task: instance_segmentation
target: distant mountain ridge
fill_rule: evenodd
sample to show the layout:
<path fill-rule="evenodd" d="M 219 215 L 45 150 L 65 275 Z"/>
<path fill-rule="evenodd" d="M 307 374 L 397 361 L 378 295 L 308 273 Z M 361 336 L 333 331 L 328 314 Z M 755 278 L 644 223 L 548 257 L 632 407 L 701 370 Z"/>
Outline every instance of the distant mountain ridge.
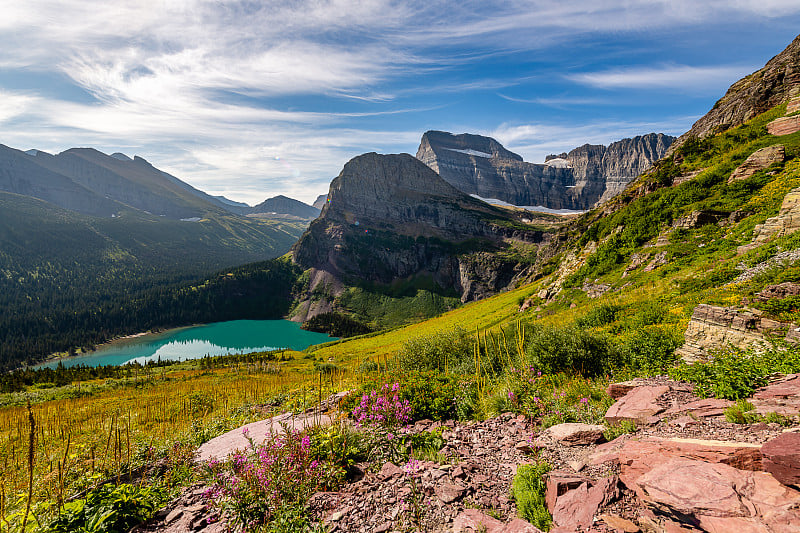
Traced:
<path fill-rule="evenodd" d="M 248 214 L 274 213 L 291 215 L 305 219 L 312 219 L 317 217 L 320 213 L 320 209 L 283 195 L 279 195 L 275 197 L 270 198 L 248 210 Z"/>
<path fill-rule="evenodd" d="M 470 134 L 457 135 L 440 131 L 428 131 L 423 135 L 416 157 L 435 171 L 444 179 L 463 192 L 486 198 L 494 198 L 514 205 L 527 206 L 541 206 L 553 209 L 585 210 L 619 193 L 631 181 L 664 155 L 674 139 L 667 135 L 653 133 L 615 142 L 608 146 L 587 144 L 559 156 L 552 156 L 543 164 L 524 162 L 522 157 L 506 149 L 493 138 Z"/>

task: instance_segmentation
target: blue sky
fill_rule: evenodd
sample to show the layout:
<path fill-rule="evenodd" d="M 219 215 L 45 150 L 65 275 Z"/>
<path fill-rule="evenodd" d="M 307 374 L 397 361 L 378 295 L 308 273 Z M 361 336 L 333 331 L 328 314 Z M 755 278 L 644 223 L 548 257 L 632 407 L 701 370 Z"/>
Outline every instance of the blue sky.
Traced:
<path fill-rule="evenodd" d="M 800 2 L 794 0 L 456 1 L 321 0 L 297 1 L 170 0 L 95 2 L 82 0 L 3 2 L 0 37 L 0 143 L 22 149 L 36 148 L 53 153 L 80 145 L 138 156 L 206 191 L 253 204 L 281 193 L 309 202 L 323 192 L 348 159 L 365 151 L 415 153 L 422 132 L 431 129 L 492 135 L 528 161 L 541 162 L 546 154 L 569 150 L 584 143 L 604 143 L 653 131 L 679 135 L 704 114 L 734 81 L 755 70 L 790 43 L 800 30 Z"/>

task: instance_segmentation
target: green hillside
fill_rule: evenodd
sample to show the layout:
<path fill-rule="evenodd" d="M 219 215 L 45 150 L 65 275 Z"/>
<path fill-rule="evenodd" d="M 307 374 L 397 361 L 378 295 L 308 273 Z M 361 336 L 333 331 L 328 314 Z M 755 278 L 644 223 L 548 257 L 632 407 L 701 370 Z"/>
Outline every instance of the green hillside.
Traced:
<path fill-rule="evenodd" d="M 385 360 L 401 350 L 411 340 L 459 328 L 469 332 L 501 327 L 507 332 L 515 329 L 518 322 L 536 328 L 575 328 L 608 338 L 616 347 L 646 356 L 646 344 L 658 337 L 673 349 L 682 343 L 682 335 L 697 303 L 739 306 L 745 298 L 751 306 L 760 307 L 765 316 L 780 319 L 799 319 L 797 298 L 771 303 L 750 302 L 753 295 L 769 284 L 800 280 L 800 262 L 795 260 L 767 270 L 747 281 L 733 283 L 745 269 L 766 263 L 779 252 L 800 248 L 800 233 L 778 237 L 741 254 L 739 248 L 752 242 L 755 226 L 776 215 L 787 192 L 800 185 L 800 133 L 776 137 L 767 133 L 766 124 L 787 112 L 784 104 L 756 117 L 741 126 L 702 140 L 690 139 L 611 202 L 582 216 L 563 230 L 564 243 L 558 248 L 555 264 L 539 265 L 539 273 L 552 272 L 523 287 L 455 310 L 433 319 L 385 333 L 325 345 L 312 351 L 313 356 L 357 368 L 365 359 Z M 744 180 L 728 183 L 729 175 L 756 150 L 777 144 L 785 146 L 785 162 L 775 163 Z M 683 223 L 697 212 L 709 215 L 698 223 Z M 586 293 L 594 287 L 603 287 L 605 294 L 593 299 Z M 660 264 L 645 272 L 645 266 L 660 254 Z M 547 288 L 551 296 L 542 300 L 535 295 Z M 636 256 L 649 258 L 639 266 L 631 263 Z M 527 300 L 530 306 L 520 313 L 520 304 Z"/>
<path fill-rule="evenodd" d="M 113 334 L 124 333 L 120 328 L 109 329 L 98 322 L 76 321 L 75 317 L 94 314 L 113 303 L 122 307 L 134 295 L 159 285 L 164 286 L 194 280 L 225 267 L 276 257 L 286 252 L 304 229 L 304 224 L 247 219 L 233 215 L 217 215 L 194 222 L 178 221 L 134 211 L 123 211 L 117 218 L 97 218 L 62 209 L 34 198 L 0 192 L 0 306 L 4 311 L 0 320 L 0 366 L 11 366 L 25 360 L 35 360 L 52 352 L 101 342 Z"/>

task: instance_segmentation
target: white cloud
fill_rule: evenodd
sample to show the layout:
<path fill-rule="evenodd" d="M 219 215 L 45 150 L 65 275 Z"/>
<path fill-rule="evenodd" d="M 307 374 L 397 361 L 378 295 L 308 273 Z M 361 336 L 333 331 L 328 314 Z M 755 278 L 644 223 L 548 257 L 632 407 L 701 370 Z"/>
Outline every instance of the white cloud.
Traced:
<path fill-rule="evenodd" d="M 665 65 L 657 67 L 618 68 L 602 71 L 567 75 L 567 78 L 582 84 L 607 89 L 622 89 L 661 88 L 675 89 L 688 91 L 702 89 L 725 87 L 759 67 L 736 65 L 699 67 L 684 65 Z"/>
<path fill-rule="evenodd" d="M 226 192 L 234 198 L 254 202 L 283 191 L 308 201 L 327 189 L 327 183 L 350 157 L 367 150 L 394 151 L 417 145 L 420 133 L 405 122 L 394 131 L 376 117 L 421 111 L 420 107 L 394 103 L 411 96 L 448 94 L 444 101 L 466 91 L 488 91 L 513 86 L 523 79 L 519 73 L 444 81 L 417 82 L 425 73 L 443 73 L 487 58 L 571 42 L 593 32 L 640 32 L 649 28 L 700 26 L 704 21 L 748 17 L 761 21 L 800 12 L 797 0 L 657 0 L 575 0 L 508 0 L 503 2 L 415 0 L 183 0 L 88 2 L 84 0 L 5 1 L 0 19 L 0 47 L 7 52 L 0 59 L 1 74 L 61 74 L 96 100 L 90 104 L 44 96 L 45 91 L 0 90 L 0 122 L 6 143 L 55 151 L 78 145 L 142 155 L 154 164 L 211 192 Z M 750 70 L 736 66 L 706 68 L 668 64 L 664 67 L 583 73 L 572 80 L 595 87 L 694 87 L 699 82 L 722 86 Z M 642 124 L 567 127 L 539 125 L 497 127 L 495 134 L 530 158 L 550 149 L 560 151 L 588 141 L 601 142 L 650 130 Z M 532 102 L 550 106 L 593 105 L 595 99 L 531 98 Z M 304 105 L 309 96 L 326 97 L 331 104 Z M 370 106 L 339 108 L 342 101 Z M 402 78 L 407 86 L 399 89 L 391 83 Z"/>

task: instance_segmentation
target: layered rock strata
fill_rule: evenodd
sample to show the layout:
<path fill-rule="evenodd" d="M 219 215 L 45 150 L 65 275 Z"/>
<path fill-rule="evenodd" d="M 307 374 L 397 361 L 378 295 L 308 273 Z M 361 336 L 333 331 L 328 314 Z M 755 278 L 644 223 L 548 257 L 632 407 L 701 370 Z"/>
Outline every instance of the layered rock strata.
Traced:
<path fill-rule="evenodd" d="M 754 236 L 752 242 L 739 248 L 739 253 L 744 253 L 763 244 L 771 239 L 791 234 L 800 229 L 800 186 L 788 192 L 782 202 L 781 207 L 777 215 L 768 219 L 762 224 L 756 225 L 754 229 Z"/>
<path fill-rule="evenodd" d="M 429 131 L 423 135 L 416 157 L 438 173 L 446 181 L 463 192 L 486 198 L 493 198 L 518 206 L 541 206 L 553 209 L 585 210 L 618 194 L 636 177 L 664 155 L 674 138 L 661 134 L 649 134 L 619 141 L 607 146 L 586 144 L 567 153 L 548 156 L 544 164 L 536 164 L 523 161 L 521 156 L 507 150 L 499 142 L 492 138 L 468 134 L 455 135 L 439 131 Z"/>
<path fill-rule="evenodd" d="M 795 325 L 764 318 L 751 311 L 701 304 L 695 308 L 684 336 L 685 344 L 675 352 L 688 362 L 696 361 L 707 356 L 710 350 L 724 348 L 730 345 L 743 348 L 764 349 L 768 344 L 768 337 L 782 338 L 794 342 L 800 335 Z"/>
<path fill-rule="evenodd" d="M 782 145 L 774 145 L 757 150 L 747 158 L 743 164 L 736 168 L 728 179 L 728 183 L 747 179 L 757 172 L 766 168 L 775 163 L 782 163 L 785 159 L 785 147 Z"/>

